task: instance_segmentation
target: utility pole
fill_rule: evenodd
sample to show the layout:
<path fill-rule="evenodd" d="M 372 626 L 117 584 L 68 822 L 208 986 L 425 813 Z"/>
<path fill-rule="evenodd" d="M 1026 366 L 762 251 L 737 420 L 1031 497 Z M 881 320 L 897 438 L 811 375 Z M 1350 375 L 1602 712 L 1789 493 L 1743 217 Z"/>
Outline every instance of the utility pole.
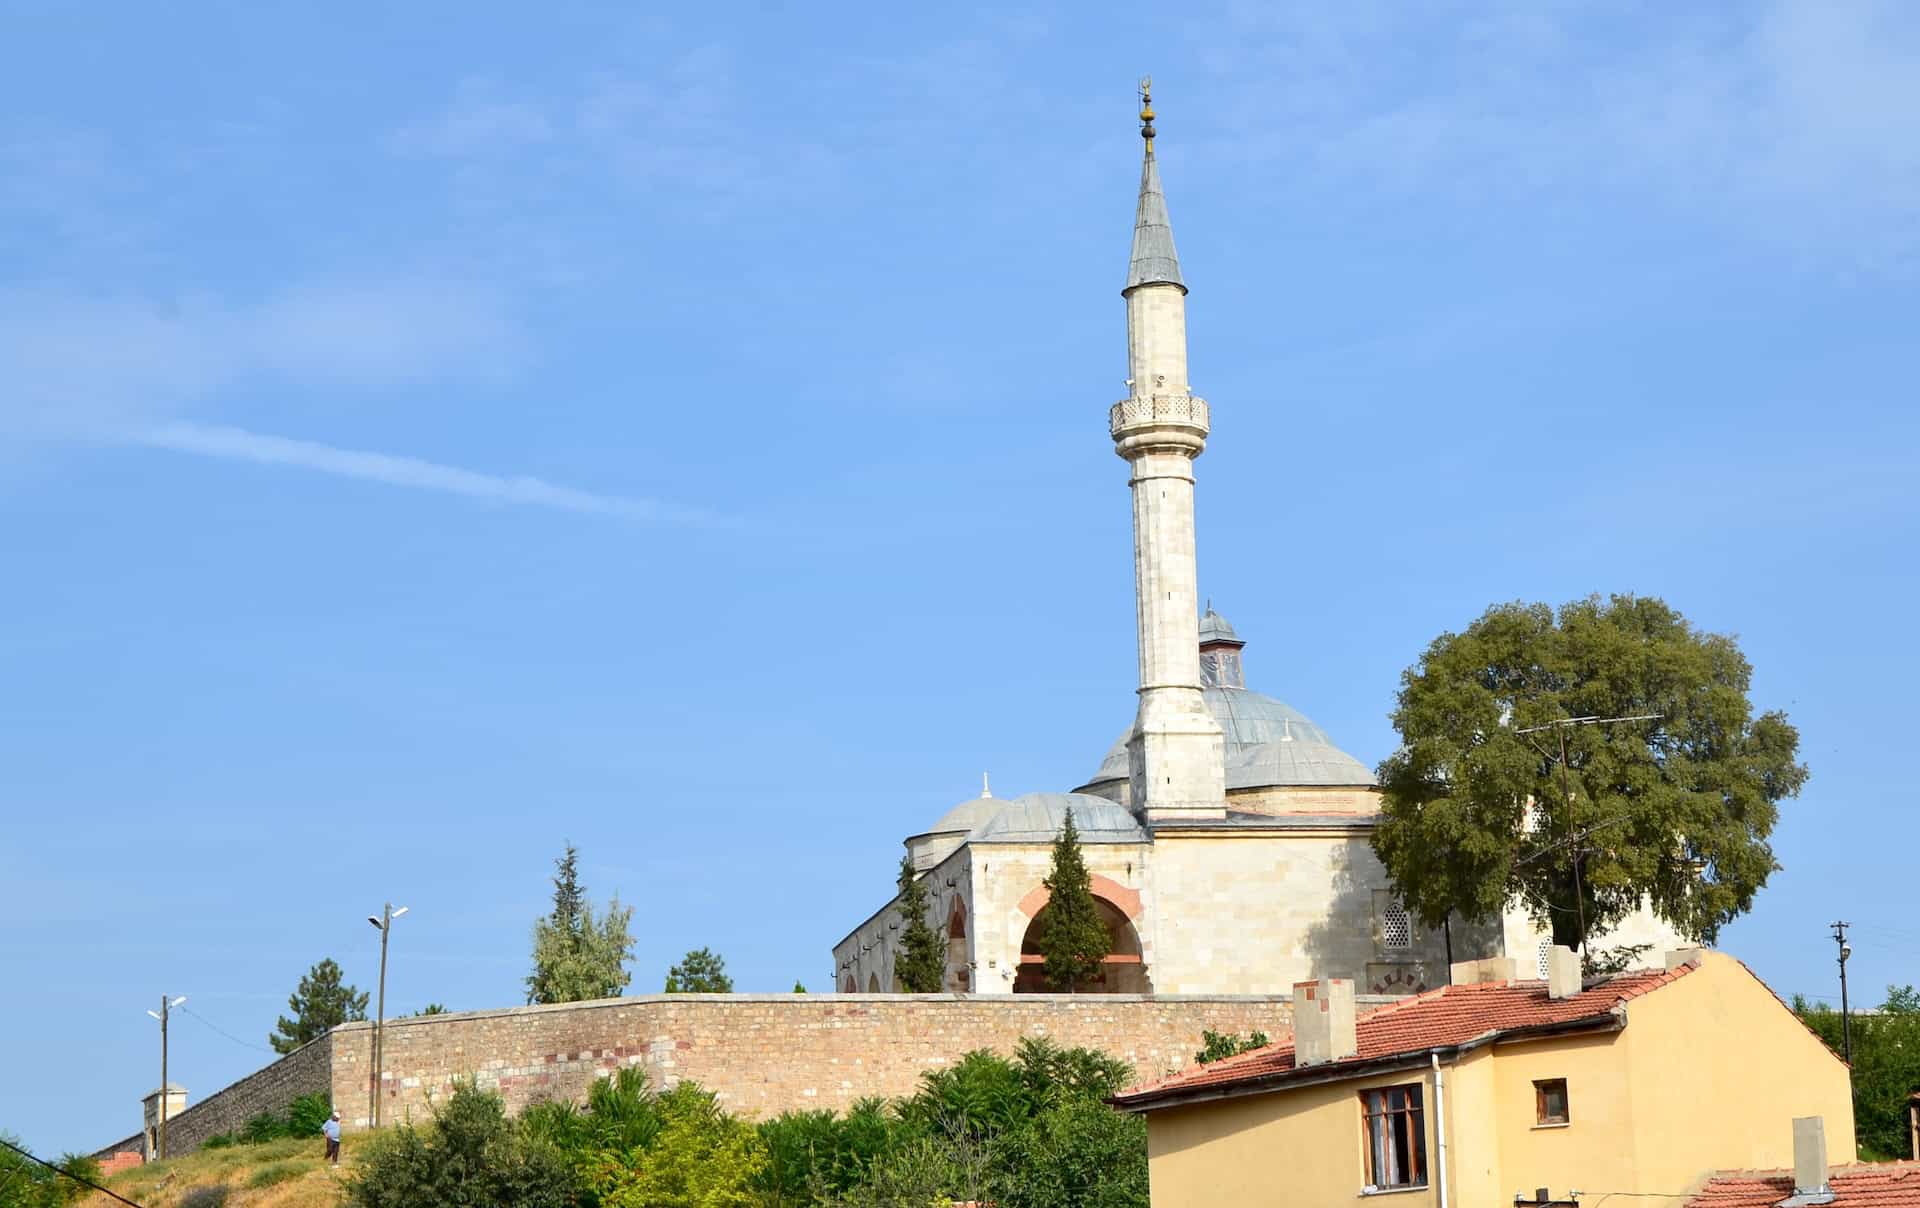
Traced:
<path fill-rule="evenodd" d="M 170 999 L 164 993 L 160 1000 L 160 1012 L 146 1012 L 160 1022 L 161 1048 L 161 1075 L 159 1099 L 156 1111 L 156 1161 L 165 1159 L 167 1151 L 166 1140 L 166 1130 L 171 1098 L 168 1064 L 168 1021 L 171 1008 L 183 1004 L 187 999 L 185 995 Z"/>
<path fill-rule="evenodd" d="M 1556 730 L 1559 743 L 1558 760 L 1562 790 L 1566 801 L 1568 842 L 1571 846 L 1571 863 L 1577 922 L 1577 949 L 1585 960 L 1587 931 L 1584 913 L 1584 895 L 1581 884 L 1581 854 L 1579 843 L 1580 834 L 1574 823 L 1574 797 L 1570 785 L 1566 733 L 1569 727 L 1655 720 L 1662 718 L 1662 713 L 1614 717 L 1587 716 L 1561 719 L 1540 725 L 1517 729 L 1515 733 L 1524 736 L 1548 729 Z M 1553 757 L 1542 750 L 1542 755 L 1551 761 Z M 1536 750 L 1541 748 L 1529 740 Z"/>
<path fill-rule="evenodd" d="M 1843 1058 L 1851 1065 L 1850 1016 L 1847 983 L 1847 962 L 1851 954 L 1851 947 L 1846 941 L 1845 934 L 1850 922 L 1837 921 L 1832 924 L 1832 937 L 1838 946 L 1838 959 L 1840 982 L 1843 1031 Z"/>
<path fill-rule="evenodd" d="M 368 922 L 381 932 L 381 949 L 376 1026 L 373 1038 L 369 1093 L 370 1097 L 369 1117 L 373 1128 L 380 1127 L 380 1103 L 379 1092 L 382 1073 L 384 1029 L 384 990 L 390 929 L 393 920 L 407 913 L 408 907 L 395 908 L 389 902 L 384 904 L 381 917 L 368 916 Z"/>

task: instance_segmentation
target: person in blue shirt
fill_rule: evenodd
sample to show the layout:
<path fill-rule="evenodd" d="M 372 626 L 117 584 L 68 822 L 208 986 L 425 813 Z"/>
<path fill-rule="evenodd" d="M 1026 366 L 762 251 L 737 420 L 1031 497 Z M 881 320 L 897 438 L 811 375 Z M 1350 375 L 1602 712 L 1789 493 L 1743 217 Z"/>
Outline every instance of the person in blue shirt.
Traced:
<path fill-rule="evenodd" d="M 326 1158 L 331 1164 L 338 1165 L 341 1146 L 340 1141 L 341 1134 L 340 1115 L 337 1109 L 323 1125 L 322 1132 L 326 1139 Z"/>

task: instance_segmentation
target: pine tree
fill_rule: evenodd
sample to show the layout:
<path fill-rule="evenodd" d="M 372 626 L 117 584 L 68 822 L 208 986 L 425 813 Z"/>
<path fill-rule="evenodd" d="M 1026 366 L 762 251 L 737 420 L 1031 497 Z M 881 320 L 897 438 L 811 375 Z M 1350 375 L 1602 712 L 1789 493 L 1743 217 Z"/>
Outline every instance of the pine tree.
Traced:
<path fill-rule="evenodd" d="M 604 917 L 596 919 L 594 907 L 577 878 L 577 848 L 567 843 L 564 855 L 556 861 L 552 914 L 535 922 L 533 933 L 533 971 L 526 979 L 529 1003 L 562 1003 L 618 996 L 631 979 L 624 966 L 635 946 L 629 928 L 633 908 L 621 908 L 617 896 L 611 901 Z"/>
<path fill-rule="evenodd" d="M 664 987 L 665 993 L 733 993 L 732 979 L 725 973 L 724 958 L 704 947 L 688 952 L 681 962 L 670 968 Z"/>
<path fill-rule="evenodd" d="M 907 993 L 934 993 L 941 989 L 945 974 L 946 946 L 938 933 L 927 921 L 929 902 L 926 887 L 915 875 L 910 856 L 902 856 L 897 881 L 899 892 L 897 907 L 905 922 L 900 951 L 894 966 L 896 987 Z"/>
<path fill-rule="evenodd" d="M 1051 871 L 1043 883 L 1051 896 L 1034 926 L 1046 976 L 1053 987 L 1074 993 L 1078 983 L 1099 975 L 1104 958 L 1110 953 L 1112 941 L 1092 893 L 1071 809 L 1066 812 L 1063 830 L 1053 846 Z"/>
<path fill-rule="evenodd" d="M 301 979 L 295 992 L 289 999 L 289 1006 L 295 1015 L 292 1019 L 282 1016 L 277 1019 L 275 1033 L 269 1035 L 269 1041 L 276 1052 L 283 1054 L 291 1052 L 342 1023 L 365 1019 L 369 995 L 342 983 L 342 969 L 330 957 L 315 964 Z"/>

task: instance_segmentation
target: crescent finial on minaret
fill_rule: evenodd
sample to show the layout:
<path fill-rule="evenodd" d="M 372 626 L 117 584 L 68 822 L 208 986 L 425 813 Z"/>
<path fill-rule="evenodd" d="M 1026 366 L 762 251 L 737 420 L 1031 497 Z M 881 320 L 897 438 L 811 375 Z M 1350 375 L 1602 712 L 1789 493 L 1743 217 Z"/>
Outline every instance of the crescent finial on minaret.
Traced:
<path fill-rule="evenodd" d="M 1151 102 L 1151 76 L 1144 76 L 1139 84 L 1141 134 L 1150 152 L 1155 133 L 1153 122 L 1155 116 Z"/>

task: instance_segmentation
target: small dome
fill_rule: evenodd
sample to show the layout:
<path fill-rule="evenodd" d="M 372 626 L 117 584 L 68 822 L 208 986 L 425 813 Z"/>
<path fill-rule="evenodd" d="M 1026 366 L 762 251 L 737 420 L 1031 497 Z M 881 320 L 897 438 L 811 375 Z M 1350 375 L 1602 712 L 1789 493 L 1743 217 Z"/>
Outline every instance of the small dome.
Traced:
<path fill-rule="evenodd" d="M 1002 808 L 970 835 L 969 842 L 1027 843 L 1052 843 L 1064 828 L 1066 813 L 1071 809 L 1082 844 L 1145 843 L 1148 838 L 1129 809 L 1105 798 L 1085 794 L 1044 792 L 1026 794 L 1000 804 Z"/>
<path fill-rule="evenodd" d="M 1240 639 L 1230 623 L 1213 609 L 1210 603 L 1199 624 L 1199 643 L 1202 647 L 1217 643 L 1228 643 L 1244 646 L 1244 641 Z"/>
<path fill-rule="evenodd" d="M 996 812 L 1009 802 L 984 794 L 962 802 L 945 813 L 926 833 L 930 834 L 967 833 L 993 817 Z"/>

